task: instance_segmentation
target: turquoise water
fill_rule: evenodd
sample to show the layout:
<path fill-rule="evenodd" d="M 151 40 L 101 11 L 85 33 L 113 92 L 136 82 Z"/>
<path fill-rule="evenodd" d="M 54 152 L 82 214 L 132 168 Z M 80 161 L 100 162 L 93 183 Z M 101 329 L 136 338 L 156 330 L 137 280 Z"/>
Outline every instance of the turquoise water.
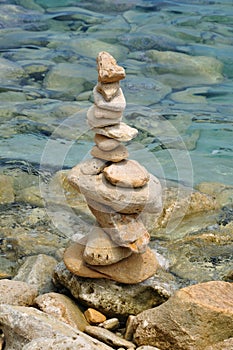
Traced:
<path fill-rule="evenodd" d="M 233 9 L 231 0 L 143 1 L 138 0 L 122 1 L 71 1 L 13 0 L 0 2 L 0 114 L 1 118 L 0 133 L 1 165 L 26 162 L 43 170 L 71 167 L 89 154 L 92 143 L 92 134 L 85 124 L 85 112 L 92 102 L 92 90 L 97 80 L 96 64 L 95 59 L 99 51 L 105 50 L 111 53 L 126 70 L 126 78 L 121 84 L 128 104 L 124 116 L 127 123 L 138 128 L 139 137 L 128 145 L 132 158 L 138 159 L 152 172 L 159 176 L 193 185 L 206 181 L 215 181 L 232 185 L 233 85 Z"/>

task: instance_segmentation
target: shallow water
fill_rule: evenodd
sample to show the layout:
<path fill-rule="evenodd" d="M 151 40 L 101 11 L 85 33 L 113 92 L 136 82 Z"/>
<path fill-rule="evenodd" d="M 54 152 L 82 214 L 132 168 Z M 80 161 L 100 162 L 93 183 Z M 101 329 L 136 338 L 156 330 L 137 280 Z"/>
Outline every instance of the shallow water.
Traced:
<path fill-rule="evenodd" d="M 18 168 L 31 174 L 39 173 L 45 176 L 56 170 L 70 168 L 84 158 L 89 157 L 93 135 L 85 123 L 86 110 L 93 103 L 92 90 L 97 81 L 96 58 L 99 51 L 109 51 L 126 70 L 126 78 L 121 84 L 127 103 L 124 118 L 125 122 L 139 129 L 138 137 L 127 145 L 130 152 L 130 157 L 139 161 L 150 171 L 162 179 L 172 180 L 192 187 L 202 182 L 209 181 L 232 185 L 233 125 L 233 35 L 233 9 L 231 0 L 186 0 L 180 1 L 106 0 L 86 1 L 64 0 L 2 0 L 0 4 L 0 130 L 0 167 L 4 174 Z"/>
<path fill-rule="evenodd" d="M 122 85 L 128 105 L 129 112 L 125 113 L 126 121 L 139 128 L 141 137 L 135 141 L 145 147 L 144 163 L 151 164 L 151 159 L 155 160 L 154 173 L 172 179 L 190 182 L 193 175 L 193 184 L 209 180 L 232 184 L 232 141 L 233 121 L 232 112 L 233 84 L 232 15 L 233 11 L 231 1 L 143 1 L 100 1 L 95 2 L 71 1 L 59 1 L 59 7 L 56 1 L 18 1 L 1 1 L 0 24 L 1 74 L 0 78 L 1 122 L 1 160 L 25 160 L 39 164 L 48 141 L 50 147 L 46 151 L 52 165 L 70 167 L 84 157 L 90 148 L 89 142 L 77 142 L 74 138 L 84 138 L 87 131 L 84 121 L 80 127 L 79 118 L 79 110 L 87 108 L 91 103 L 91 91 L 96 81 L 95 57 L 100 50 L 109 50 L 126 69 L 127 76 Z M 216 59 L 215 65 L 208 74 L 208 64 L 195 71 L 198 60 L 198 55 Z M 150 54 L 154 50 L 164 52 L 171 51 L 176 53 L 174 60 L 152 59 Z M 68 143 L 72 150 L 57 159 L 57 151 L 66 153 L 67 143 L 70 138 L 75 142 Z M 179 151 L 177 137 L 185 142 L 184 149 Z M 142 106 L 152 110 L 150 115 L 143 114 Z M 195 63 L 189 62 L 183 54 L 196 58 Z M 162 127 L 158 121 L 159 116 L 163 118 Z M 141 118 L 136 117 L 138 111 Z M 179 160 L 183 157 L 183 163 Z"/>

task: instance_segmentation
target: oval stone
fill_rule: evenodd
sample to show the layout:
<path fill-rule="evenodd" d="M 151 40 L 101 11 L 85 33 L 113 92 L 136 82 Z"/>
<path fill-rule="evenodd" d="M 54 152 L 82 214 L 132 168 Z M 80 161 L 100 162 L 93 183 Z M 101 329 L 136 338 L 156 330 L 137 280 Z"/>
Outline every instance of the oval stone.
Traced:
<path fill-rule="evenodd" d="M 136 188 L 144 186 L 149 180 L 149 175 L 148 171 L 135 160 L 122 160 L 122 161 L 111 165 L 104 168 L 103 172 L 106 178 L 111 184 L 116 185 L 122 187 L 127 187 L 131 188 L 132 187 Z"/>

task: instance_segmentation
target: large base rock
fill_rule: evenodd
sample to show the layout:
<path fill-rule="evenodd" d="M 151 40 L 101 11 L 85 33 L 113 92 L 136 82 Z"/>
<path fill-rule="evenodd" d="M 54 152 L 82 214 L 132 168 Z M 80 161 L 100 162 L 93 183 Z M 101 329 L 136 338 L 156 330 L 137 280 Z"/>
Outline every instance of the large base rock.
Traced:
<path fill-rule="evenodd" d="M 141 283 L 132 285 L 122 284 L 111 280 L 80 277 L 73 274 L 66 268 L 63 261 L 56 266 L 53 279 L 55 284 L 65 286 L 78 301 L 88 307 L 91 307 L 100 311 L 109 317 L 117 317 L 125 320 L 130 314 L 135 315 L 147 309 L 161 304 L 166 301 L 177 287 L 169 274 L 161 273 L 160 277 L 154 276 Z"/>

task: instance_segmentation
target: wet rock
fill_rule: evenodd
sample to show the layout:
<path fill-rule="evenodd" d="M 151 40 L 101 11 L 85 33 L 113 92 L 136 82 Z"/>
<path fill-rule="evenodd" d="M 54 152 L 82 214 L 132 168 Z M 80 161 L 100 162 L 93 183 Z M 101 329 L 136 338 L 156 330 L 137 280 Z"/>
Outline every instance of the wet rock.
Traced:
<path fill-rule="evenodd" d="M 135 315 L 144 310 L 162 303 L 168 299 L 174 289 L 174 281 L 161 282 L 164 278 L 159 279 L 151 278 L 136 285 L 126 285 L 106 279 L 84 278 L 74 275 L 67 269 L 63 263 L 59 263 L 55 269 L 53 278 L 55 283 L 66 287 L 77 300 L 88 307 L 91 307 L 98 310 L 109 317 L 118 317 L 123 320 L 127 318 L 129 314 Z"/>
<path fill-rule="evenodd" d="M 131 342 L 124 339 L 120 337 L 106 329 L 100 327 L 92 326 L 88 326 L 85 328 L 85 332 L 93 337 L 98 339 L 103 342 L 109 345 L 116 347 L 123 347 L 129 349 L 129 348 L 132 349 L 136 348 L 136 345 Z"/>
<path fill-rule="evenodd" d="M 232 254 L 233 248 L 232 229 L 233 225 L 232 222 L 225 226 L 221 226 L 211 227 L 208 229 L 188 235 L 182 239 L 178 239 L 165 245 L 168 250 L 168 255 L 170 262 L 170 271 L 184 280 L 188 280 L 196 283 L 214 280 L 230 280 L 232 265 Z"/>
<path fill-rule="evenodd" d="M 44 293 L 49 292 L 54 289 L 52 282 L 52 273 L 55 266 L 57 262 L 53 257 L 42 254 L 35 256 L 27 257 L 23 265 L 19 269 L 15 277 L 14 276 L 14 281 L 22 281 L 27 283 L 38 291 L 39 295 Z"/>
<path fill-rule="evenodd" d="M 174 294 L 168 301 L 156 308 L 147 310 L 136 316 L 135 321 L 135 327 L 134 340 L 138 346 L 145 344 L 160 347 L 165 350 L 175 346 L 178 349 L 199 349 L 230 337 L 233 329 L 233 313 L 232 284 L 226 282 L 214 281 L 195 285 L 181 289 Z"/>
<path fill-rule="evenodd" d="M 221 183 L 215 182 L 202 182 L 196 186 L 197 190 L 204 193 L 208 194 L 212 196 L 216 199 L 216 202 L 219 207 L 232 204 L 233 196 L 233 188 L 232 186 Z"/>
<path fill-rule="evenodd" d="M 18 63 L 2 58 L 0 58 L 0 80 L 3 84 L 7 82 L 8 80 L 8 85 L 10 81 L 18 80 L 24 77 L 25 73 L 23 69 Z"/>
<path fill-rule="evenodd" d="M 44 294 L 38 296 L 35 300 L 35 305 L 42 311 L 48 314 L 53 316 L 60 321 L 64 322 L 75 328 L 79 329 L 80 331 L 84 331 L 85 327 L 89 324 L 84 316 L 83 312 L 80 309 L 77 304 L 68 297 L 62 294 L 52 292 Z"/>
<path fill-rule="evenodd" d="M 179 53 L 170 51 L 166 51 L 148 50 L 145 55 L 154 63 L 156 63 L 151 70 L 157 74 L 157 78 L 165 84 L 169 86 L 175 87 L 179 87 L 190 86 L 190 80 L 192 80 L 192 85 L 197 85 L 202 83 L 207 84 L 215 84 L 219 82 L 223 79 L 222 72 L 222 63 L 218 60 L 212 57 L 198 56 L 190 56 L 183 53 Z M 150 71 L 150 66 L 151 65 L 147 65 L 147 70 Z"/>
<path fill-rule="evenodd" d="M 54 65 L 46 75 L 44 80 L 44 84 L 45 88 L 52 90 L 59 91 L 64 91 L 64 94 L 68 96 L 69 95 L 74 98 L 82 92 L 85 91 L 85 87 L 89 85 L 91 89 L 94 84 L 90 81 L 93 79 L 88 72 L 88 70 L 74 63 L 61 63 Z"/>
<path fill-rule="evenodd" d="M 15 305 L 28 306 L 32 305 L 37 295 L 37 290 L 33 287 L 27 283 L 21 281 L 17 281 L 5 279 L 1 279 L 3 280 L 0 280 L 0 304 L 6 304 Z"/>
<path fill-rule="evenodd" d="M 110 349 L 99 342 L 94 340 L 82 332 L 73 328 L 65 323 L 60 321 L 55 318 L 36 309 L 31 307 L 17 306 L 13 306 L 4 304 L 0 304 L 0 320 L 6 341 L 6 350 L 14 350 L 23 349 L 24 345 L 27 350 L 26 344 L 30 343 L 33 340 L 35 340 L 34 344 L 37 343 L 36 339 L 43 337 L 44 344 L 45 346 L 51 342 L 52 338 L 54 342 L 54 337 L 66 337 L 71 338 L 76 341 L 76 345 L 85 347 L 85 349 L 101 350 Z M 34 347 L 34 349 L 39 349 L 38 347 Z M 28 345 L 30 350 L 32 347 Z"/>
<path fill-rule="evenodd" d="M 88 322 L 92 325 L 94 324 L 98 324 L 106 321 L 106 316 L 101 313 L 95 309 L 89 308 L 84 312 L 84 314 Z"/>
<path fill-rule="evenodd" d="M 38 186 L 30 186 L 32 187 L 27 187 L 19 191 L 17 191 L 16 198 L 16 199 L 18 202 L 22 202 L 35 206 L 40 207 L 44 207 L 44 198 L 42 197 L 40 189 L 39 190 Z"/>
<path fill-rule="evenodd" d="M 164 84 L 158 80 L 151 78 L 147 77 L 143 77 L 143 79 L 139 77 L 129 75 L 125 81 L 122 81 L 121 85 L 125 95 L 127 103 L 135 103 L 137 98 L 138 105 L 147 106 L 160 102 L 167 95 L 171 92 L 171 88 L 167 85 Z M 135 100 L 135 95 L 137 97 Z"/>
<path fill-rule="evenodd" d="M 15 199 L 15 196 L 13 186 L 13 181 L 11 177 L 4 175 L 0 175 L 0 204 L 13 203 Z"/>

